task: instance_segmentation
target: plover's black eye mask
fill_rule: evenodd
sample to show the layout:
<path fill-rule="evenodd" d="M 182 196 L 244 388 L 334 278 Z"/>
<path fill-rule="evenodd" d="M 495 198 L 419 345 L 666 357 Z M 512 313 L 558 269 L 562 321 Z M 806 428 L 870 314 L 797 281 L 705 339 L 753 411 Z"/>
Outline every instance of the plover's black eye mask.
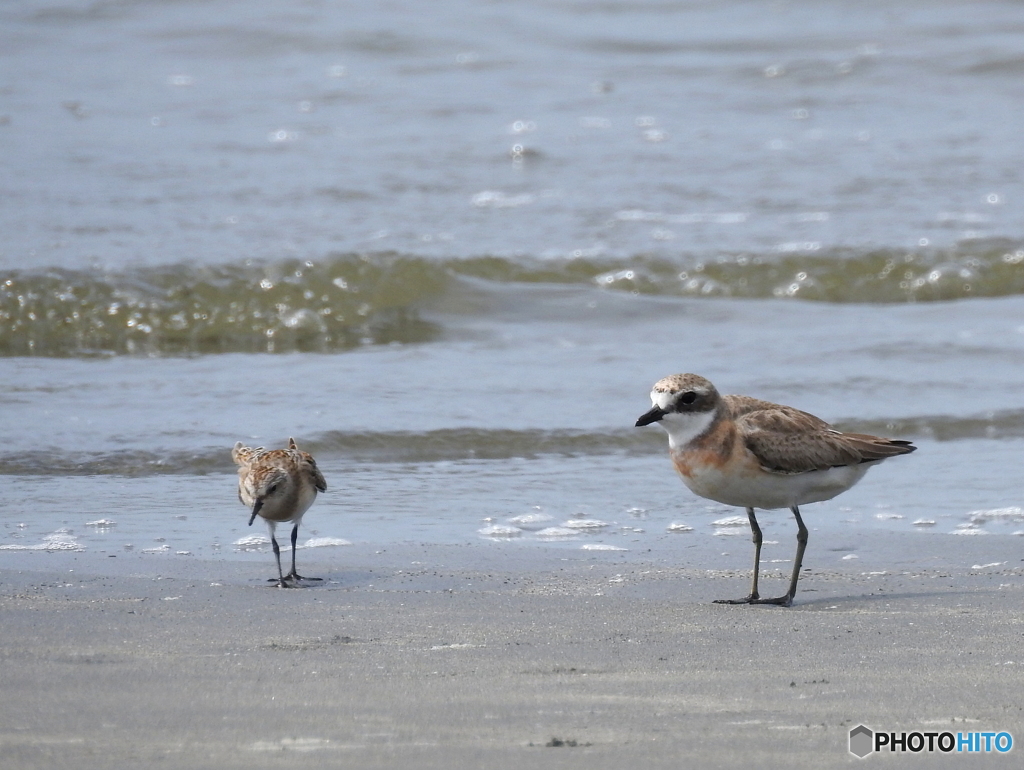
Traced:
<path fill-rule="evenodd" d="M 681 395 L 678 399 L 678 403 L 685 405 L 689 405 L 694 403 L 697 399 L 697 394 L 692 391 L 687 391 Z"/>

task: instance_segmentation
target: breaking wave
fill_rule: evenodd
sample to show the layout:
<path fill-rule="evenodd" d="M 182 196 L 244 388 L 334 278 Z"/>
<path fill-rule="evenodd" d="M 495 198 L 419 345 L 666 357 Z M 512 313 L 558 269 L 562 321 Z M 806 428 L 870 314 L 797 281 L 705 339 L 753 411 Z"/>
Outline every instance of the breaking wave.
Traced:
<path fill-rule="evenodd" d="M 238 352 L 339 351 L 370 344 L 429 342 L 444 334 L 437 309 L 457 305 L 460 294 L 479 291 L 480 284 L 556 284 L 666 296 L 800 299 L 840 303 L 888 303 L 966 299 L 1024 293 L 1024 248 L 1008 241 L 965 241 L 953 250 L 871 251 L 795 249 L 790 253 L 720 255 L 711 259 L 686 256 L 670 259 L 638 255 L 627 260 L 593 257 L 551 260 L 530 258 L 481 257 L 439 260 L 388 253 L 331 255 L 320 261 L 285 260 L 262 264 L 249 262 L 211 266 L 183 264 L 116 271 L 51 269 L 43 271 L 17 271 L 0 277 L 0 356 L 76 356 L 134 354 L 184 355 Z M 472 287 L 461 278 L 474 278 Z"/>

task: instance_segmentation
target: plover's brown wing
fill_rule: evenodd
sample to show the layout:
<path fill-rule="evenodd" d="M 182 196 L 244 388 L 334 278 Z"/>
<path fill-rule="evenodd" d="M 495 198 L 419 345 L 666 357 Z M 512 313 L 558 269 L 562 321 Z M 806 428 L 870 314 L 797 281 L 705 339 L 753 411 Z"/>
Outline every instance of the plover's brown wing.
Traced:
<path fill-rule="evenodd" d="M 832 429 L 828 424 L 813 415 L 787 407 L 772 406 L 772 408 L 755 410 L 742 414 L 735 420 L 746 446 L 756 456 L 763 469 L 781 473 L 797 473 L 858 464 L 870 458 L 862 454 L 858 445 Z"/>
<path fill-rule="evenodd" d="M 754 410 L 739 416 L 735 421 L 742 434 L 745 444 L 766 470 L 782 473 L 797 473 L 860 464 L 911 452 L 916 449 L 911 442 L 860 434 L 845 434 L 835 430 L 821 419 L 807 413 L 788 407 L 774 406 L 768 409 Z"/>
<path fill-rule="evenodd" d="M 812 421 L 818 421 L 827 428 L 827 424 L 812 415 L 802 412 L 793 408 L 743 395 L 726 395 L 721 398 L 728 409 L 731 416 L 735 419 L 742 415 L 757 411 L 780 411 L 785 414 L 792 413 L 802 415 Z"/>

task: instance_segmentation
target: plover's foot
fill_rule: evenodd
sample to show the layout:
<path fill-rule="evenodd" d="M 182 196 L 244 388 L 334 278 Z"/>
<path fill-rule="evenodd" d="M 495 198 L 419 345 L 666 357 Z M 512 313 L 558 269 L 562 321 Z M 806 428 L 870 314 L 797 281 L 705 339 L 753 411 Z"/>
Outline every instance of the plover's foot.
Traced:
<path fill-rule="evenodd" d="M 747 597 L 736 599 L 723 599 L 713 600 L 713 603 L 724 604 L 744 604 L 755 603 L 760 599 L 755 595 L 748 595 Z"/>
<path fill-rule="evenodd" d="M 787 594 L 783 596 L 769 599 L 763 598 L 754 599 L 749 602 L 752 604 L 764 604 L 782 606 L 787 607 L 791 606 L 793 597 Z"/>

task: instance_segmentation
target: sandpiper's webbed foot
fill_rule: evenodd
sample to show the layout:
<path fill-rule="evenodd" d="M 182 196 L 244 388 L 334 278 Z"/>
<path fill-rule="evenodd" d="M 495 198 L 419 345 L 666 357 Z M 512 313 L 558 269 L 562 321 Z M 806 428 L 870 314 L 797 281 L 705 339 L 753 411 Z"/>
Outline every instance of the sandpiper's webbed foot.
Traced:
<path fill-rule="evenodd" d="M 762 601 L 755 593 L 739 599 L 723 599 L 713 600 L 713 603 L 724 604 L 730 604 L 734 605 L 739 604 L 746 604 L 755 603 Z"/>
<path fill-rule="evenodd" d="M 308 577 L 299 575 L 297 572 L 293 571 L 284 579 L 293 579 L 299 581 L 323 581 L 323 578 L 315 577 Z"/>
<path fill-rule="evenodd" d="M 272 584 L 272 587 L 283 588 L 294 588 L 299 586 L 288 582 L 288 578 L 281 579 L 277 578 L 272 578 L 267 580 L 268 583 Z"/>
<path fill-rule="evenodd" d="M 774 598 L 763 598 L 753 599 L 749 602 L 752 604 L 764 604 L 788 607 L 792 605 L 793 596 L 787 594 L 783 596 Z"/>

